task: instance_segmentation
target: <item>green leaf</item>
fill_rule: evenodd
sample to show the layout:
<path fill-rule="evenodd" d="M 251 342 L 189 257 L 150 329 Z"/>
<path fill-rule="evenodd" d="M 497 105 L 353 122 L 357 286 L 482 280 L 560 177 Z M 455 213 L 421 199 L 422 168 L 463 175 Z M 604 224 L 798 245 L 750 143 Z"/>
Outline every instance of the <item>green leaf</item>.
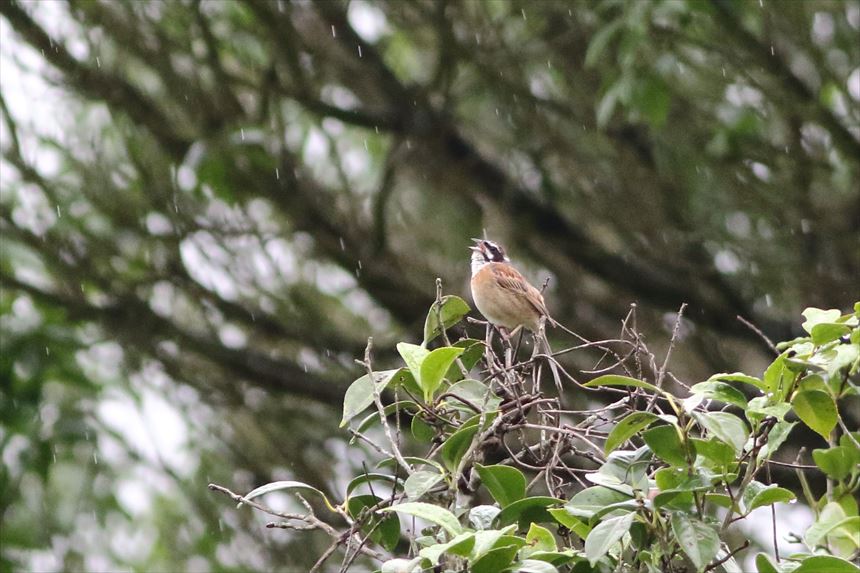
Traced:
<path fill-rule="evenodd" d="M 429 402 L 434 396 L 448 370 L 460 354 L 463 354 L 463 349 L 454 347 L 442 347 L 432 351 L 424 358 L 420 368 L 419 384 L 424 392 L 424 399 Z"/>
<path fill-rule="evenodd" d="M 613 386 L 636 387 L 645 389 L 660 393 L 665 393 L 654 385 L 640 380 L 624 376 L 616 375 L 602 375 L 582 385 L 588 387 Z"/>
<path fill-rule="evenodd" d="M 629 531 L 635 517 L 635 513 L 629 513 L 625 515 L 608 519 L 602 522 L 591 531 L 585 541 L 584 548 L 587 557 L 591 566 L 594 567 L 598 560 L 605 556 L 612 546 L 621 540 L 625 533 Z"/>
<path fill-rule="evenodd" d="M 611 452 L 621 445 L 639 431 L 659 419 L 658 416 L 649 412 L 633 412 L 615 425 L 607 438 L 604 449 L 607 454 Z"/>
<path fill-rule="evenodd" d="M 808 307 L 801 313 L 806 319 L 801 326 L 808 334 L 813 334 L 813 328 L 817 325 L 823 323 L 834 323 L 840 318 L 841 312 L 837 309 L 824 310 L 812 307 Z"/>
<path fill-rule="evenodd" d="M 394 512 L 412 515 L 438 525 L 448 532 L 450 535 L 455 536 L 462 533 L 462 527 L 457 519 L 452 513 L 445 509 L 428 503 L 418 502 L 407 502 L 378 510 L 381 512 Z"/>
<path fill-rule="evenodd" d="M 778 503 L 785 503 L 795 499 L 795 495 L 790 491 L 784 488 L 778 487 L 775 483 L 767 486 L 756 481 L 751 481 L 743 492 L 741 500 L 742 505 L 745 515 L 757 508 Z"/>
<path fill-rule="evenodd" d="M 395 548 L 400 538 L 400 521 L 398 516 L 393 514 L 383 516 L 375 515 L 362 524 L 361 531 L 368 535 L 372 542 L 379 544 L 390 552 Z M 362 509 L 374 507 L 381 502 L 382 498 L 372 495 L 351 496 L 347 501 L 347 510 L 354 519 L 359 515 Z"/>
<path fill-rule="evenodd" d="M 812 340 L 815 345 L 822 345 L 835 340 L 847 334 L 851 331 L 851 327 L 843 323 L 818 323 L 812 329 L 811 336 Z"/>
<path fill-rule="evenodd" d="M 589 525 L 583 522 L 569 513 L 566 508 L 549 508 L 548 511 L 556 521 L 584 540 L 587 536 L 591 528 Z"/>
<path fill-rule="evenodd" d="M 419 470 L 411 474 L 404 482 L 404 491 L 409 499 L 416 500 L 422 496 L 440 481 L 444 477 L 436 471 Z"/>
<path fill-rule="evenodd" d="M 825 440 L 829 439 L 830 433 L 836 425 L 838 417 L 836 405 L 833 399 L 828 393 L 818 390 L 808 390 L 796 393 L 792 401 L 793 409 L 800 419 L 810 428 L 822 436 Z"/>
<path fill-rule="evenodd" d="M 487 488 L 495 501 L 503 508 L 525 497 L 526 485 L 526 478 L 518 469 L 508 466 L 501 465 L 483 466 L 477 463 L 475 467 L 482 482 Z"/>
<path fill-rule="evenodd" d="M 744 422 L 739 418 L 733 414 L 722 412 L 706 412 L 704 413 L 693 413 L 693 418 L 711 434 L 727 444 L 733 447 L 736 453 L 741 452 L 745 444 L 748 437 L 748 429 Z"/>
<path fill-rule="evenodd" d="M 645 442 L 654 454 L 673 466 L 683 466 L 687 465 L 687 460 L 685 455 L 684 446 L 678 433 L 678 428 L 672 425 L 663 425 L 647 430 L 642 436 Z M 690 459 L 695 459 L 693 454 Z"/>
<path fill-rule="evenodd" d="M 495 548 L 487 552 L 475 561 L 471 563 L 470 569 L 471 573 L 498 573 L 508 567 L 513 560 L 518 550 L 517 545 L 509 545 L 501 547 Z"/>
<path fill-rule="evenodd" d="M 476 339 L 463 339 L 453 343 L 453 346 L 464 350 L 460 357 L 460 362 L 464 367 L 467 372 L 473 368 L 483 356 L 486 346 L 484 342 Z M 445 377 L 452 381 L 457 381 L 464 378 L 458 364 L 454 363 L 450 368 Z"/>
<path fill-rule="evenodd" d="M 558 573 L 558 569 L 552 564 L 546 560 L 533 558 L 524 559 L 514 564 L 509 570 L 513 573 Z M 529 556 L 546 555 L 559 555 L 567 558 L 567 554 L 552 552 L 535 552 Z"/>
<path fill-rule="evenodd" d="M 860 568 L 846 560 L 837 557 L 821 555 L 815 555 L 806 558 L 792 573 L 860 573 Z"/>
<path fill-rule="evenodd" d="M 804 534 L 804 541 L 808 546 L 813 548 L 818 545 L 824 543 L 827 536 L 840 522 L 846 518 L 845 511 L 839 503 L 833 502 L 829 502 L 822 509 L 815 522 L 808 528 Z"/>
<path fill-rule="evenodd" d="M 422 346 L 426 345 L 441 334 L 443 329 L 447 329 L 461 321 L 470 311 L 470 307 L 462 298 L 452 295 L 447 295 L 442 297 L 440 302 L 434 302 L 429 311 L 426 318 L 424 328 L 424 340 Z"/>
<path fill-rule="evenodd" d="M 403 342 L 396 344 L 397 351 L 403 359 L 419 387 L 423 390 L 424 386 L 421 382 L 421 367 L 425 359 L 430 352 L 425 348 L 421 346 Z"/>
<path fill-rule="evenodd" d="M 812 454 L 816 465 L 830 477 L 836 480 L 843 480 L 857 470 L 857 464 L 860 464 L 860 451 L 854 446 L 843 446 L 845 445 L 813 450 Z"/>
<path fill-rule="evenodd" d="M 362 474 L 351 480 L 346 489 L 346 493 L 347 497 L 358 487 L 361 485 L 373 482 L 380 482 L 388 484 L 392 484 L 397 483 L 397 478 L 394 476 L 386 474 L 374 473 L 368 473 L 366 474 Z"/>
<path fill-rule="evenodd" d="M 799 422 L 792 422 L 780 421 L 773 427 L 768 436 L 768 441 L 760 451 L 758 456 L 758 460 L 767 459 L 778 450 L 788 437 L 791 431 Z"/>
<path fill-rule="evenodd" d="M 374 382 L 376 385 L 377 391 L 381 393 L 401 369 L 394 369 L 385 371 L 373 372 L 374 380 L 372 384 L 370 377 L 366 374 L 353 382 L 347 389 L 344 396 L 343 413 L 340 427 L 344 427 L 351 419 L 363 411 L 374 402 Z"/>
<path fill-rule="evenodd" d="M 479 505 L 469 510 L 469 523 L 479 530 L 486 530 L 491 529 L 494 522 L 501 510 L 496 505 Z"/>
<path fill-rule="evenodd" d="M 505 526 L 516 522 L 522 525 L 533 522 L 554 522 L 553 517 L 548 513 L 547 508 L 551 506 L 564 504 L 564 500 L 552 497 L 538 496 L 533 496 L 518 500 L 505 507 L 499 514 L 496 519 L 500 526 Z"/>
<path fill-rule="evenodd" d="M 479 381 L 471 379 L 464 379 L 450 386 L 448 393 L 461 397 L 478 408 L 482 408 L 486 411 L 491 411 L 496 410 L 502 401 L 501 397 L 497 396 L 487 385 Z M 446 398 L 446 403 L 455 408 L 473 413 L 474 411 L 459 400 Z"/>
<path fill-rule="evenodd" d="M 761 379 L 737 372 L 738 373 L 723 373 L 715 374 L 708 379 L 708 381 L 739 382 L 749 384 L 763 391 L 766 391 L 766 385 Z"/>
<path fill-rule="evenodd" d="M 756 555 L 755 562 L 758 573 L 780 573 L 776 566 L 770 561 L 770 557 L 764 553 L 760 553 Z"/>
<path fill-rule="evenodd" d="M 471 426 L 463 427 L 450 436 L 442 445 L 439 450 L 439 457 L 443 464 L 449 471 L 455 472 L 463 456 L 466 452 L 471 444 L 472 440 L 479 429 L 477 425 L 469 425 Z"/>
<path fill-rule="evenodd" d="M 743 409 L 747 408 L 747 400 L 744 394 L 739 390 L 733 386 L 725 382 L 717 381 L 707 381 L 696 384 L 690 388 L 694 394 L 700 394 L 706 398 L 720 401 L 726 403 L 735 405 Z"/>
<path fill-rule="evenodd" d="M 449 542 L 445 543 L 435 544 L 424 548 L 419 551 L 419 556 L 430 561 L 433 566 L 437 566 L 442 555 L 447 554 L 462 556 L 468 556 L 475 544 L 475 532 L 466 532 L 453 537 Z"/>
<path fill-rule="evenodd" d="M 509 537 L 510 533 L 516 530 L 516 525 L 510 525 L 500 529 L 493 529 L 476 532 L 475 537 L 476 540 L 475 545 L 469 557 L 473 560 L 477 559 L 488 551 L 497 547 L 514 544 L 506 541 Z M 522 543 L 526 542 L 523 538 Z"/>
<path fill-rule="evenodd" d="M 434 428 L 425 422 L 420 416 L 417 415 L 412 418 L 410 429 L 413 437 L 420 442 L 428 443 L 433 439 L 436 434 Z"/>
<path fill-rule="evenodd" d="M 555 539 L 552 533 L 547 529 L 532 522 L 526 536 L 527 545 L 530 546 L 529 551 L 524 550 L 525 554 L 521 557 L 528 557 L 536 551 L 556 551 L 557 547 Z"/>
<path fill-rule="evenodd" d="M 689 558 L 698 571 L 702 571 L 707 564 L 714 559 L 719 549 L 720 539 L 714 528 L 707 524 L 684 513 L 676 512 L 672 514 L 671 522 L 672 529 L 680 547 Z"/>
<path fill-rule="evenodd" d="M 691 440 L 699 457 L 704 457 L 711 462 L 711 466 L 717 468 L 724 473 L 735 461 L 735 453 L 732 447 L 716 438 L 712 438 L 708 440 L 693 438 Z"/>
<path fill-rule="evenodd" d="M 288 490 L 296 490 L 309 491 L 320 496 L 326 505 L 331 511 L 335 510 L 326 495 L 320 490 L 314 487 L 298 481 L 275 481 L 256 488 L 244 496 L 245 500 L 251 500 L 255 498 L 275 491 Z M 241 507 L 241 501 L 236 507 Z"/>

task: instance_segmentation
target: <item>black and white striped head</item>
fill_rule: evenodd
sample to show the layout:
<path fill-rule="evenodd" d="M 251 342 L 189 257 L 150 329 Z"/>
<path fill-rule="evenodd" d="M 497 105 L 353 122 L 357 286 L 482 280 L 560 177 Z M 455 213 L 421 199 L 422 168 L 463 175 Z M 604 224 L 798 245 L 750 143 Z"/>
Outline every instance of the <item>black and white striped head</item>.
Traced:
<path fill-rule="evenodd" d="M 472 251 L 471 262 L 472 273 L 474 274 L 485 265 L 492 262 L 510 262 L 503 248 L 498 244 L 492 241 L 484 239 L 472 239 L 476 244 L 470 247 Z"/>

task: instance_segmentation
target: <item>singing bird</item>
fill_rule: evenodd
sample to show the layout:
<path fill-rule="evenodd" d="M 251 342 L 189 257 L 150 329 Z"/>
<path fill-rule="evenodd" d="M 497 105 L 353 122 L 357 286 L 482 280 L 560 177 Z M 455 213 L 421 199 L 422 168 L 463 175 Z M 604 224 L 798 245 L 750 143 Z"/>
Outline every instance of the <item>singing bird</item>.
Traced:
<path fill-rule="evenodd" d="M 500 245 L 492 241 L 484 239 L 472 239 L 476 244 L 471 247 L 471 288 L 473 300 L 478 309 L 492 325 L 512 333 L 522 326 L 534 333 L 539 333 L 541 319 L 545 317 L 548 323 L 555 324 L 550 317 L 542 294 L 513 266 Z"/>
<path fill-rule="evenodd" d="M 534 353 L 542 352 L 546 355 L 555 385 L 561 395 L 562 388 L 559 369 L 551 355 L 551 350 L 543 328 L 546 323 L 555 326 L 561 326 L 550 317 L 542 294 L 512 265 L 503 248 L 495 242 L 484 239 L 472 239 L 476 244 L 471 247 L 471 285 L 472 297 L 477 308 L 491 324 L 500 329 L 505 336 L 509 337 L 521 328 L 526 328 L 533 333 L 535 342 Z"/>

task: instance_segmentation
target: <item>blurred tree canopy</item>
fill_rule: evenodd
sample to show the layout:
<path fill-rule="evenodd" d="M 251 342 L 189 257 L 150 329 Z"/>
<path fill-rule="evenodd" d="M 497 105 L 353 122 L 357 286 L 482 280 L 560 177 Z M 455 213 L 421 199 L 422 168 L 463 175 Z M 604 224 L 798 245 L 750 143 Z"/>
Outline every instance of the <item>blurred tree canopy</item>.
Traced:
<path fill-rule="evenodd" d="M 537 284 L 550 276 L 547 297 L 555 318 L 589 338 L 615 333 L 631 302 L 659 348 L 682 302 L 689 304 L 674 361 L 677 373 L 693 380 L 719 370 L 754 370 L 768 358 L 768 346 L 738 316 L 774 339 L 788 339 L 804 306 L 848 308 L 856 298 L 860 264 L 860 3 L 853 1 L 425 1 L 325 2 L 185 0 L 167 3 L 70 0 L 66 4 L 2 1 L 3 48 L 2 129 L 0 435 L 1 569 L 303 570 L 324 547 L 303 536 L 261 530 L 251 514 L 242 519 L 205 492 L 208 480 L 250 488 L 276 478 L 338 487 L 349 464 L 335 427 L 344 389 L 360 370 L 354 363 L 370 334 L 384 344 L 418 331 L 440 276 L 447 292 L 467 292 L 467 239 L 487 231 Z M 56 93 L 48 117 L 10 88 L 14 75 L 37 75 Z"/>

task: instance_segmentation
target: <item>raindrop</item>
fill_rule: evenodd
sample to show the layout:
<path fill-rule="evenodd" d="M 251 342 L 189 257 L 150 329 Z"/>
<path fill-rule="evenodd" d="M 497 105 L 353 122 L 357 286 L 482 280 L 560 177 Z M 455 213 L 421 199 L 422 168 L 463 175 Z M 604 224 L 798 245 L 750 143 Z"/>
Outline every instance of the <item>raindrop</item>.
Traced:
<path fill-rule="evenodd" d="M 50 356 L 50 351 L 48 347 L 46 345 L 45 348 L 46 356 Z"/>
<path fill-rule="evenodd" d="M 53 463 L 56 463 L 57 461 L 56 448 L 55 446 L 52 451 L 52 457 Z"/>
<path fill-rule="evenodd" d="M 219 530 L 223 532 L 224 529 L 223 524 L 223 520 L 219 518 L 218 521 Z M 332 29 L 334 29 L 333 26 Z"/>
<path fill-rule="evenodd" d="M 765 300 L 766 306 L 771 307 L 773 303 L 772 302 L 772 298 L 770 294 L 766 294 L 765 296 Z"/>
<path fill-rule="evenodd" d="M 244 129 L 242 128 L 240 128 L 240 132 L 241 140 L 243 141 L 245 140 L 245 136 Z"/>
<path fill-rule="evenodd" d="M 725 79 L 726 76 L 726 71 L 725 67 L 722 67 L 722 74 Z"/>
<path fill-rule="evenodd" d="M 57 215 L 59 219 L 62 215 L 61 214 L 61 210 L 59 205 L 56 205 Z"/>
<path fill-rule="evenodd" d="M 101 68 L 100 58 L 97 56 L 96 57 L 97 68 Z"/>
<path fill-rule="evenodd" d="M 97 452 L 94 451 L 93 454 L 93 460 L 96 465 L 100 464 L 99 463 Z"/>
<path fill-rule="evenodd" d="M 362 268 L 362 263 L 360 259 L 357 261 L 358 267 L 358 268 L 360 271 L 363 267 Z"/>
<path fill-rule="evenodd" d="M 335 38 L 336 38 L 336 33 L 335 26 L 333 25 L 331 25 L 331 29 L 332 37 Z"/>
<path fill-rule="evenodd" d="M 277 168 L 275 168 L 275 175 L 277 180 L 279 180 L 279 169 Z"/>
<path fill-rule="evenodd" d="M 343 237 L 339 237 L 339 244 L 342 251 L 345 251 L 345 243 L 343 239 Z"/>
<path fill-rule="evenodd" d="M 789 504 L 796 504 L 798 500 L 795 498 L 790 500 L 789 499 Z"/>
<path fill-rule="evenodd" d="M 406 143 L 407 147 L 407 149 L 410 149 L 410 151 L 412 147 L 411 140 L 407 139 Z"/>
<path fill-rule="evenodd" d="M 521 9 L 522 16 L 524 20 L 528 20 L 527 19 L 526 13 L 524 8 Z"/>
<path fill-rule="evenodd" d="M 252 311 L 250 314 L 252 321 L 253 322 L 255 322 L 255 315 Z"/>
<path fill-rule="evenodd" d="M 774 56 L 775 54 L 774 46 L 772 44 L 770 50 L 771 51 L 771 55 Z"/>
<path fill-rule="evenodd" d="M 379 134 L 379 130 L 378 126 L 374 126 L 375 133 L 378 134 Z"/>
<path fill-rule="evenodd" d="M 360 45 L 358 45 L 358 54 L 359 58 L 362 58 L 362 50 Z"/>
<path fill-rule="evenodd" d="M 763 7 L 763 0 L 759 0 L 759 5 L 762 9 Z"/>
<path fill-rule="evenodd" d="M 364 146 L 366 151 L 369 151 L 368 144 L 368 142 L 366 138 L 364 138 Z"/>

